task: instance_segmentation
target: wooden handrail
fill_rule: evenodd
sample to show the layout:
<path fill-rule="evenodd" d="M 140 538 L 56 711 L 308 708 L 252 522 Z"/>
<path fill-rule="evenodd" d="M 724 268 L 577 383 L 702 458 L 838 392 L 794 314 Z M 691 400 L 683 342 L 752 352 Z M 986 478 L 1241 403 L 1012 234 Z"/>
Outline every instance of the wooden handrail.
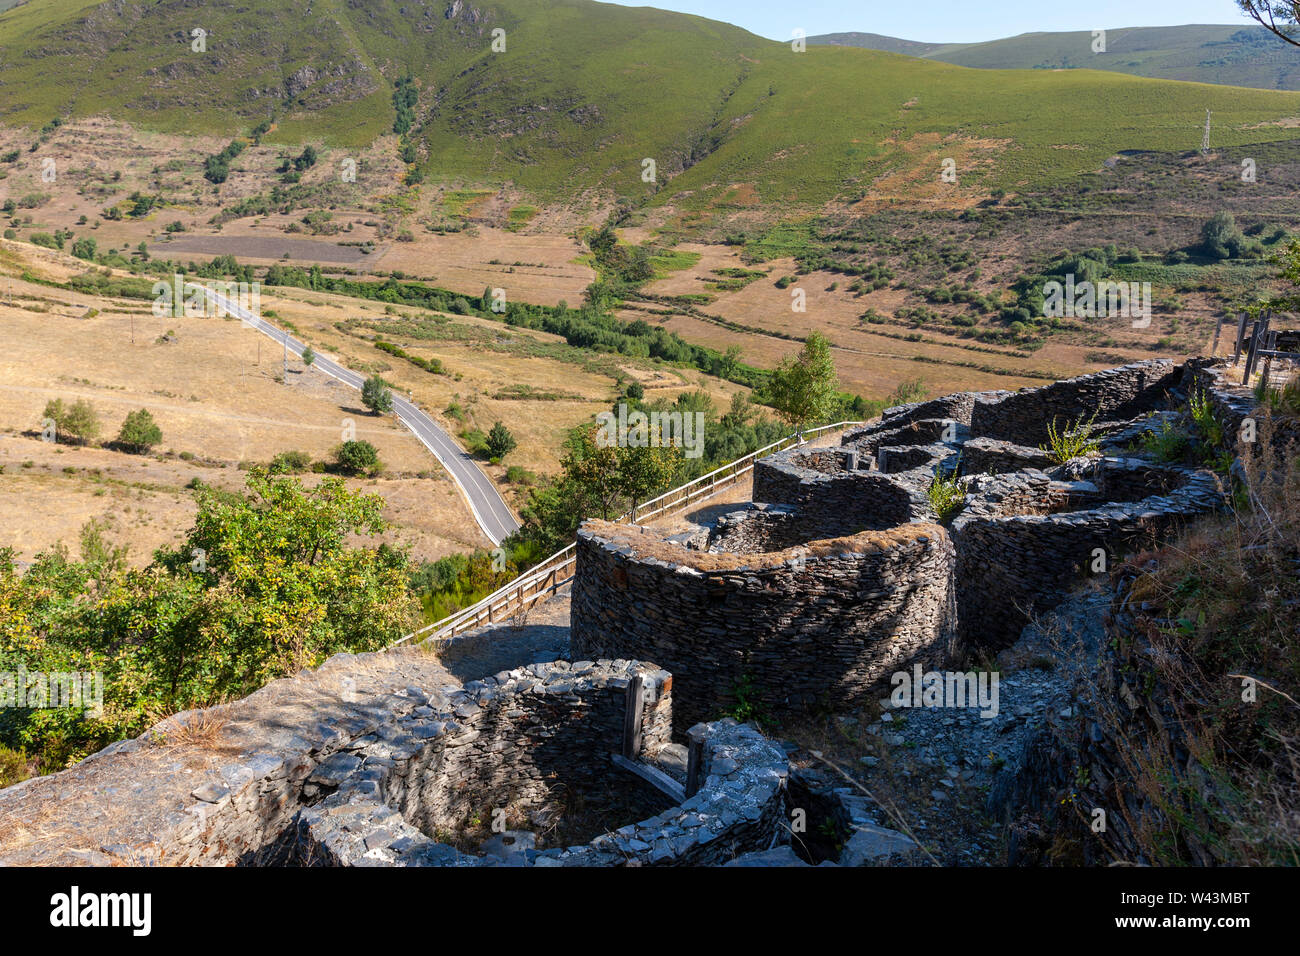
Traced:
<path fill-rule="evenodd" d="M 423 635 L 426 640 L 444 639 L 493 621 L 494 612 L 509 610 L 512 615 L 534 604 L 572 580 L 573 573 L 559 580 L 560 573 L 571 565 L 576 565 L 576 541 L 541 561 L 505 585 L 466 608 L 404 636 L 385 649 L 399 646 Z M 853 421 L 844 421 L 795 433 L 759 449 L 632 508 L 614 520 L 619 524 L 657 517 L 672 510 L 682 510 L 699 496 L 694 492 L 698 488 L 707 498 L 723 486 L 737 483 L 741 476 L 752 471 L 755 462 L 762 456 L 794 445 L 809 437 L 833 430 L 841 430 L 866 423 Z M 548 578 L 546 588 L 527 593 L 529 588 Z M 678 500 L 668 502 L 674 495 L 683 495 Z M 662 507 L 645 510 L 661 503 Z"/>

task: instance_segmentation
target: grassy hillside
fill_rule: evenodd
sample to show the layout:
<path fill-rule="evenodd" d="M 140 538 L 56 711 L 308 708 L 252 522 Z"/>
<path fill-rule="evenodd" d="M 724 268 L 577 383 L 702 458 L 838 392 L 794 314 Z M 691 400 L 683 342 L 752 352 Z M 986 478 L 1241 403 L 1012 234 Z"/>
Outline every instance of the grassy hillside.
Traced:
<path fill-rule="evenodd" d="M 994 69 L 1100 69 L 1145 77 L 1269 89 L 1300 90 L 1300 50 L 1281 42 L 1262 27 L 1235 25 L 1184 25 L 1168 27 L 1130 28 L 1107 30 L 1107 52 L 1092 53 L 1092 32 L 1029 33 L 987 42 L 970 44 L 919 43 L 868 33 L 843 33 L 809 37 L 809 42 L 896 52 L 971 67 Z"/>
<path fill-rule="evenodd" d="M 715 21 L 645 8 L 626 8 L 576 0 L 502 0 L 477 6 L 461 0 L 379 0 L 361 6 L 341 0 L 294 0 L 258 4 L 253 15 L 234 5 L 192 7 L 184 0 L 117 0 L 105 4 L 52 0 L 0 14 L 0 84 L 6 91 L 0 122 L 40 127 L 56 117 L 107 113 L 151 129 L 233 135 L 272 117 L 271 142 L 308 140 L 355 147 L 394 130 L 393 86 L 409 72 L 417 91 L 411 163 L 430 179 L 512 185 L 545 199 L 561 199 L 594 188 L 700 212 L 747 207 L 925 196 L 960 205 L 997 186 L 1010 189 L 1089 171 L 1120 149 L 1179 150 L 1197 147 L 1205 108 L 1216 111 L 1216 147 L 1271 141 L 1294 135 L 1281 121 L 1300 116 L 1300 94 L 1150 81 L 1095 71 L 978 71 L 877 51 L 819 46 L 802 53 Z M 961 185 L 939 189 L 940 163 L 954 158 Z M 188 38 L 195 27 L 207 30 L 207 52 L 193 53 Z M 657 163 L 657 183 L 641 179 L 646 158 Z M 496 29 L 505 30 L 506 51 L 489 49 Z"/>

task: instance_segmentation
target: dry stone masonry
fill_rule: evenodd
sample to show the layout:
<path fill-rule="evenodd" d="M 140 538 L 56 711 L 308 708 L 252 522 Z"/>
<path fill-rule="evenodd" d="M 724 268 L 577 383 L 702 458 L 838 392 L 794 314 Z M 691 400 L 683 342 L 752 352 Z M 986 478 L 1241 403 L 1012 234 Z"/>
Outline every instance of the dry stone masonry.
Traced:
<path fill-rule="evenodd" d="M 845 433 L 838 448 L 796 446 L 755 463 L 752 502 L 690 531 L 666 537 L 649 529 L 590 520 L 579 530 L 569 646 L 582 660 L 530 664 L 457 685 L 432 655 L 410 647 L 385 654 L 344 655 L 207 713 L 227 722 L 219 748 L 172 744 L 171 733 L 201 734 L 205 715 L 180 714 L 137 739 L 113 745 L 70 769 L 0 791 L 0 865 L 37 862 L 387 866 L 795 865 L 786 818 L 793 808 L 812 809 L 852 838 L 813 856 L 849 864 L 914 859 L 916 846 L 872 816 L 861 795 L 790 772 L 786 749 L 734 718 L 813 708 L 856 709 L 877 697 L 898 670 L 940 667 L 970 650 L 995 651 L 1015 640 L 1031 616 L 1060 602 L 1086 574 L 1107 574 L 1120 556 L 1223 504 L 1222 483 L 1209 471 L 1153 462 L 1134 453 L 1135 443 L 1168 416 L 1169 393 L 1205 392 L 1227 430 L 1236 430 L 1253 410 L 1248 392 L 1228 385 L 1214 363 L 1150 361 L 1019 392 L 962 393 L 887 410 L 879 422 Z M 1061 428 L 1092 419 L 1099 427 L 1100 451 L 1060 464 L 1039 447 L 1053 418 Z M 957 476 L 966 498 L 957 514 L 936 515 L 926 491 L 939 476 Z"/>
<path fill-rule="evenodd" d="M 299 862 L 329 865 L 475 866 L 499 864 L 553 866 L 720 864 L 740 854 L 770 848 L 778 839 L 788 767 L 783 752 L 751 727 L 727 720 L 691 728 L 692 756 L 687 766 L 673 760 L 669 741 L 673 678 L 663 671 L 629 661 L 536 664 L 470 683 L 459 693 L 437 699 L 370 735 L 317 769 L 308 782 L 330 795 L 301 813 L 295 854 Z M 543 824 L 557 794 L 579 798 L 588 814 L 634 788 L 646 790 L 660 812 L 602 832 L 583 845 L 535 849 L 531 832 L 510 833 L 519 838 L 514 852 L 497 840 L 486 855 L 467 854 L 442 839 L 476 815 L 528 813 L 531 825 Z M 627 761 L 645 765 L 665 790 L 681 791 L 678 800 L 654 787 L 626 766 Z M 626 739 L 633 750 L 621 764 L 613 759 Z"/>
<path fill-rule="evenodd" d="M 694 723 L 744 704 L 779 711 L 822 705 L 851 708 L 886 687 L 888 675 L 915 664 L 938 665 L 958 651 L 1000 648 L 1015 640 L 1031 615 L 1051 607 L 1088 573 L 1106 573 L 1118 556 L 1223 503 L 1223 490 L 1214 473 L 1134 458 L 1129 446 L 1157 420 L 1172 391 L 1212 379 L 1204 371 L 1155 359 L 1018 392 L 963 393 L 887 410 L 879 422 L 845 433 L 838 449 L 787 448 L 754 464 L 753 506 L 717 522 L 712 528 L 666 540 L 650 530 L 588 521 L 579 531 L 571 627 L 576 654 L 653 658 L 678 675 L 677 713 Z M 1053 420 L 1061 431 L 1092 420 L 1102 452 L 1057 465 L 1042 448 Z M 967 502 L 946 525 L 932 509 L 926 492 L 937 475 L 960 474 Z"/>

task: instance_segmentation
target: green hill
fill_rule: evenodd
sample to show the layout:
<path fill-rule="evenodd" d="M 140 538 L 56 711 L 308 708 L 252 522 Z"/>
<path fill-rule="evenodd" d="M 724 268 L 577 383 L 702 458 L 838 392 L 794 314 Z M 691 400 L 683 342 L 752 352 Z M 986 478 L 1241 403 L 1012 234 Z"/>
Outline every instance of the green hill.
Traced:
<path fill-rule="evenodd" d="M 1099 69 L 1146 77 L 1267 89 L 1300 90 L 1300 49 L 1282 42 L 1262 27 L 1235 25 L 1185 25 L 1168 27 L 1144 27 L 1107 30 L 1107 51 L 1093 53 L 1091 32 L 1030 33 L 982 43 L 966 44 L 921 43 L 869 33 L 828 34 L 810 37 L 808 43 L 847 46 L 894 52 L 966 66 L 989 69 Z"/>
<path fill-rule="evenodd" d="M 906 196 L 915 182 L 932 185 L 943 158 L 956 158 L 962 189 L 1014 188 L 1095 169 L 1109 156 L 1126 149 L 1181 150 L 1198 146 L 1205 108 L 1214 110 L 1216 148 L 1296 137 L 1283 121 L 1300 117 L 1300 94 L 1150 80 L 1097 71 L 978 71 L 896 54 L 822 45 L 802 53 L 726 24 L 676 13 L 571 0 L 369 0 L 252 0 L 194 5 L 188 0 L 45 0 L 0 14 L 0 122 L 37 128 L 60 116 L 108 115 L 161 131 L 235 135 L 270 117 L 277 122 L 270 141 L 361 145 L 393 130 L 395 84 L 408 74 L 415 80 L 416 161 L 432 179 L 514 184 L 543 198 L 565 198 L 588 188 L 714 211 L 733 205 L 815 205 L 871 195 L 883 180 Z M 191 51 L 191 30 L 206 29 L 206 53 Z M 657 183 L 641 180 L 646 157 L 657 162 Z M 506 51 L 490 50 L 493 30 L 505 30 Z"/>

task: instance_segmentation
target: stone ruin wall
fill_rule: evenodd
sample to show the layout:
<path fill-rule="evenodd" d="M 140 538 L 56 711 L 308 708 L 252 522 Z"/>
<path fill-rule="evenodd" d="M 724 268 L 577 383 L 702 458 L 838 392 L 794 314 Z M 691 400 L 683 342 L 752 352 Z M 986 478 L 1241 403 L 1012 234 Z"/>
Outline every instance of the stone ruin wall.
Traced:
<path fill-rule="evenodd" d="M 368 674 L 377 654 L 337 654 L 318 669 L 274 682 L 247 698 L 218 707 L 255 731 L 211 771 L 188 777 L 158 774 L 151 753 L 160 735 L 201 712 L 177 715 L 137 738 L 117 743 L 60 773 L 30 779 L 0 792 L 0 818 L 13 830 L 65 832 L 53 849 L 58 863 L 198 865 L 323 865 L 482 866 L 495 861 L 458 852 L 425 833 L 454 828 L 470 811 L 488 817 L 495 806 L 542 801 L 556 780 L 596 794 L 621 786 L 645 788 L 651 785 L 611 760 L 623 747 L 628 684 L 637 676 L 645 687 L 638 754 L 649 763 L 667 744 L 672 718 L 672 676 L 656 667 L 627 660 L 536 664 L 455 687 L 402 687 L 400 671 L 385 680 L 367 680 L 359 700 L 339 699 L 338 674 Z M 750 726 L 722 721 L 690 728 L 699 748 L 699 790 L 681 804 L 654 791 L 664 811 L 582 845 L 537 852 L 524 865 L 713 864 L 776 843 L 784 809 L 788 764 L 782 751 Z M 0 866 L 50 861 L 43 843 L 0 843 Z M 106 830 L 96 805 L 110 799 L 122 822 Z M 401 669 L 419 680 L 421 651 L 405 654 L 416 666 Z M 275 718 L 291 702 L 294 722 L 280 727 Z"/>
<path fill-rule="evenodd" d="M 1179 384 L 1182 369 L 1169 360 L 1150 360 L 1053 383 L 1042 387 L 1016 392 L 989 392 L 976 394 L 970 422 L 972 436 L 998 439 L 1032 447 L 1047 441 L 1049 425 L 1056 419 L 1058 429 L 1074 423 L 1081 417 L 1086 421 L 1096 412 L 1096 423 L 1130 419 L 1157 407 L 1168 392 Z"/>
<path fill-rule="evenodd" d="M 1099 459 L 1056 467 L 1038 447 L 1054 415 L 1060 428 L 1089 417 L 1115 425 L 1157 409 L 1183 381 L 1185 371 L 1168 360 L 1151 360 L 1022 391 L 963 393 L 886 411 L 879 422 L 844 434 L 840 449 L 793 447 L 754 463 L 755 510 L 722 522 L 699 551 L 663 541 L 652 532 L 588 522 L 579 533 L 571 634 L 577 653 L 650 657 L 675 671 L 681 691 L 676 707 L 693 721 L 717 714 L 732 703 L 742 677 L 754 685 L 746 691 L 772 710 L 789 710 L 830 700 L 850 706 L 884 689 L 888 675 L 910 663 L 938 664 L 956 647 L 997 649 L 1015 640 L 1031 614 L 1050 608 L 1091 569 L 1095 548 L 1104 548 L 1108 567 L 1121 553 L 1223 503 L 1219 481 L 1208 471 L 1156 465 L 1111 453 Z M 967 505 L 946 530 L 938 526 L 924 493 L 937 467 L 949 468 L 961 452 L 963 474 L 990 472 L 967 480 Z M 806 543 L 791 547 L 801 524 Z"/>
<path fill-rule="evenodd" d="M 580 528 L 571 610 L 571 640 L 574 654 L 604 656 L 634 646 L 646 657 L 658 656 L 677 676 L 676 714 L 679 727 L 716 717 L 736 703 L 736 692 L 743 682 L 751 685 L 750 696 L 770 711 L 797 709 L 832 700 L 850 707 L 865 702 L 888 674 L 914 659 L 936 664 L 945 657 L 954 629 L 953 548 L 947 532 L 935 524 L 915 523 L 774 552 L 742 554 L 697 552 L 628 526 L 592 521 Z"/>
<path fill-rule="evenodd" d="M 697 725 L 689 733 L 700 741 L 700 788 L 679 804 L 612 760 L 624 740 L 629 687 L 634 676 L 641 678 L 643 708 L 635 760 L 651 762 L 670 740 L 673 677 L 666 672 L 625 660 L 524 667 L 465 685 L 466 698 L 452 710 L 395 721 L 388 732 L 360 740 L 340 766 L 321 769 L 337 790 L 301 814 L 294 851 L 298 862 L 325 865 L 480 866 L 493 860 L 460 852 L 435 837 L 458 828 L 469 815 L 487 816 L 493 808 L 535 809 L 559 793 L 575 793 L 596 804 L 606 792 L 635 787 L 650 791 L 662 810 L 658 815 L 626 824 L 583 845 L 542 850 L 526 855 L 525 865 L 699 865 L 723 862 L 740 853 L 767 848 L 775 841 L 784 811 L 784 783 L 788 768 L 782 752 L 753 729 L 730 722 Z"/>
<path fill-rule="evenodd" d="M 1085 576 L 1108 573 L 1120 557 L 1172 531 L 1177 525 L 1219 507 L 1223 497 L 1217 481 L 1209 472 L 1167 468 L 1144 468 L 1126 459 L 1105 459 L 1099 464 L 1103 474 L 1113 471 L 1142 477 L 1117 479 L 1115 484 L 1126 481 L 1125 495 L 1149 481 L 1179 485 L 1171 494 L 1117 504 L 1099 491 L 1088 501 L 1072 503 L 1069 489 L 1057 490 L 1044 474 L 1037 483 L 1017 474 L 1020 482 L 986 481 L 1012 491 L 1005 498 L 977 500 L 951 523 L 955 546 L 959 631 L 965 647 L 999 649 L 1015 641 L 1031 615 L 1050 609 Z M 1093 569 L 1097 548 L 1103 552 L 1100 570 Z"/>

